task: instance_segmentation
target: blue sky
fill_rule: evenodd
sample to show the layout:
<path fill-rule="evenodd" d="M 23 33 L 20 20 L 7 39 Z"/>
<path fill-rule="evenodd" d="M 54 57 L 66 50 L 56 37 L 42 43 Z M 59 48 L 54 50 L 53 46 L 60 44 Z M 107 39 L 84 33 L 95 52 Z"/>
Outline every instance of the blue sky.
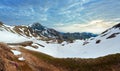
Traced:
<path fill-rule="evenodd" d="M 0 21 L 1 21 L 9 25 L 21 25 L 19 24 L 26 25 L 31 24 L 35 22 L 39 22 L 44 25 L 55 29 L 59 31 L 66 32 L 88 32 L 99 33 L 119 22 L 120 22 L 120 12 L 119 14 L 120 8 L 120 0 L 0 0 Z"/>

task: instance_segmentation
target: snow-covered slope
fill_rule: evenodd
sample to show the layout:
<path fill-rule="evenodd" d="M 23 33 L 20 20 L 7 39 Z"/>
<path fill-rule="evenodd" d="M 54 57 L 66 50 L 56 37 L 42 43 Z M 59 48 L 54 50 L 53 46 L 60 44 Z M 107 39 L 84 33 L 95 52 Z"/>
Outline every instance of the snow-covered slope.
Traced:
<path fill-rule="evenodd" d="M 30 37 L 24 36 L 20 34 L 16 33 L 16 31 L 12 29 L 8 29 L 11 28 L 15 28 L 14 27 L 10 27 L 8 26 L 9 28 L 7 28 L 3 26 L 0 27 L 0 42 L 15 43 L 17 43 L 27 41 L 31 41 L 34 43 L 31 45 L 35 45 L 39 47 L 38 48 L 34 48 L 31 46 L 27 46 L 24 48 L 37 51 L 42 52 L 55 57 L 62 58 L 71 57 L 69 58 L 73 57 L 88 58 L 94 58 L 107 55 L 110 54 L 120 53 L 120 49 L 119 45 L 120 39 L 120 28 L 119 26 L 120 24 L 117 25 L 109 29 L 98 36 L 94 38 L 87 40 L 89 41 L 80 40 L 76 40 L 72 43 L 64 42 L 60 44 L 54 42 L 50 43 L 46 42 L 47 41 L 40 40 L 34 37 L 35 36 Z M 22 29 L 21 30 L 22 32 Z M 84 44 L 85 43 L 87 44 Z"/>
<path fill-rule="evenodd" d="M 9 26 L 1 24 L 0 25 L 0 42 L 11 43 L 21 42 L 29 40 L 27 38 L 20 35 L 13 30 L 14 26 Z"/>
<path fill-rule="evenodd" d="M 119 45 L 120 39 L 120 27 L 113 27 L 109 29 L 108 30 L 101 34 L 97 37 L 91 40 L 86 41 L 80 40 L 73 41 L 75 42 L 73 43 L 67 44 L 67 42 L 65 42 L 61 44 L 46 44 L 44 48 L 41 48 L 41 47 L 37 49 L 31 48 L 32 47 L 27 47 L 25 48 L 29 49 L 42 52 L 53 56 L 56 57 L 64 58 L 69 57 L 73 57 L 88 58 L 94 58 L 107 55 L 110 54 L 120 53 L 120 46 L 119 48 L 120 43 Z M 86 45 L 82 45 L 86 42 L 88 43 Z M 120 25 L 119 23 L 118 25 Z"/>
<path fill-rule="evenodd" d="M 21 42 L 29 40 L 28 39 L 22 36 L 12 33 L 11 33 L 7 31 L 0 31 L 0 42 L 13 43 L 19 42 L 17 43 Z"/>
<path fill-rule="evenodd" d="M 35 23 L 31 25 L 27 26 L 22 25 L 20 26 L 10 26 L 6 25 L 1 22 L 0 23 L 0 31 L 5 31 L 15 34 L 25 37 L 30 38 L 34 38 L 42 40 L 47 41 L 51 40 L 52 42 L 56 42 L 60 43 L 64 41 L 68 41 L 71 42 L 75 39 L 83 39 L 98 36 L 92 33 L 84 33 L 86 32 L 82 33 L 61 33 L 53 29 L 49 28 L 48 28 L 44 26 L 39 23 Z"/>

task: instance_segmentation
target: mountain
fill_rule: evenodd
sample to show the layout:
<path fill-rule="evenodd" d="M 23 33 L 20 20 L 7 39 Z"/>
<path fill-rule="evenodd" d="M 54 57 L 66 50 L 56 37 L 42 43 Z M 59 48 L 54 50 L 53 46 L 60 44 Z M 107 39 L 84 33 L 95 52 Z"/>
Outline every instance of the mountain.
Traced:
<path fill-rule="evenodd" d="M 65 41 L 60 44 L 49 44 L 41 43 L 45 45 L 45 47 L 43 48 L 34 49 L 30 47 L 27 49 L 29 49 L 42 52 L 49 55 L 60 58 L 72 57 L 89 58 L 96 58 L 102 56 L 108 55 L 111 54 L 120 53 L 119 43 L 120 39 L 120 33 L 119 35 L 120 31 L 119 24 L 115 25 L 115 26 L 110 28 L 96 37 L 93 37 L 87 40 L 76 40 L 72 42 L 74 43 L 69 43 Z"/>
<path fill-rule="evenodd" d="M 63 39 L 60 33 L 57 31 L 53 29 L 45 27 L 46 26 L 43 26 L 39 23 L 35 23 L 29 26 L 29 28 L 30 28 L 40 36 L 41 36 L 45 37 L 49 40 L 53 39 L 51 40 L 55 39 L 60 40 L 57 42 L 62 41 L 63 41 Z"/>
<path fill-rule="evenodd" d="M 76 32 L 74 33 L 61 33 L 61 34 L 64 39 L 64 40 L 68 41 L 72 40 L 70 41 L 78 39 L 82 40 L 89 39 L 89 38 L 99 36 L 96 34 L 84 32 L 80 33 Z"/>
<path fill-rule="evenodd" d="M 91 37 L 95 37 L 98 35 L 91 33 L 84 33 L 86 32 L 82 33 L 62 33 L 55 30 L 51 28 L 48 28 L 44 26 L 39 23 L 35 23 L 31 25 L 27 26 L 21 26 L 23 25 L 19 26 L 10 26 L 6 25 L 1 22 L 0 23 L 0 28 L 2 32 L 2 30 L 6 31 L 11 32 L 15 34 L 15 33 L 24 37 L 30 37 L 28 38 L 34 37 L 34 38 L 46 41 L 50 41 L 51 39 L 52 42 L 56 42 L 60 43 L 64 41 L 74 42 L 72 41 L 74 40 L 79 39 L 83 40 L 81 39 L 87 39 Z"/>
<path fill-rule="evenodd" d="M 120 69 L 119 67 L 120 63 L 120 50 L 119 46 L 120 36 L 120 24 L 118 24 L 110 28 L 102 33 L 96 37 L 92 37 L 86 40 L 82 40 L 78 39 L 73 41 L 73 43 L 70 43 L 66 41 L 61 42 L 63 43 L 59 43 L 53 42 L 49 43 L 52 40 L 54 40 L 55 39 L 53 37 L 49 36 L 50 39 L 51 37 L 52 39 L 48 41 L 43 39 L 45 39 L 48 38 L 43 32 L 49 34 L 47 35 L 54 35 L 47 32 L 46 29 L 49 30 L 49 28 L 47 28 L 39 24 L 35 25 L 25 26 L 9 26 L 2 23 L 0 23 L 0 62 L 0 70 L 3 71 L 29 71 L 54 71 L 90 71 L 98 71 L 96 70 L 105 71 L 114 71 L 112 70 L 119 71 Z M 48 31 L 50 32 L 52 32 L 52 31 Z M 5 42 L 3 43 L 1 43 L 1 42 Z M 39 26 L 38 28 L 36 27 Z M 87 34 L 89 33 L 84 33 Z"/>
<path fill-rule="evenodd" d="M 114 40 L 114 42 L 117 46 L 118 43 L 117 42 L 119 41 L 120 37 L 120 23 L 108 29 L 100 34 L 100 35 L 93 39 L 91 39 L 87 42 L 91 41 L 89 42 L 95 42 L 95 44 L 102 44 L 103 42 L 106 43 L 108 43 L 109 41 L 109 45 L 111 43 L 112 44 Z M 111 41 L 112 42 L 110 42 L 110 41 Z M 114 44 L 113 43 L 113 45 L 114 45 Z M 108 42 L 107 42 L 107 41 L 108 41 Z"/>
<path fill-rule="evenodd" d="M 33 29 L 36 33 L 38 33 L 39 36 L 44 36 L 49 38 L 49 39 L 53 38 L 51 39 L 56 39 L 62 41 L 68 41 L 73 42 L 73 40 L 79 39 L 83 40 L 81 39 L 87 39 L 91 37 L 95 37 L 98 35 L 96 34 L 84 32 L 82 33 L 62 33 L 53 29 L 45 27 L 46 26 L 43 26 L 39 23 L 35 23 L 29 26 L 29 27 Z"/>
<path fill-rule="evenodd" d="M 64 58 L 70 57 L 71 58 L 77 57 L 80 58 L 95 58 L 111 54 L 120 53 L 119 43 L 120 39 L 120 31 L 118 26 L 119 26 L 119 24 L 112 27 L 110 28 L 96 37 L 93 37 L 89 39 L 85 40 L 74 40 L 73 43 L 71 43 L 64 41 L 61 43 L 57 43 L 51 42 L 51 43 L 41 40 L 39 40 L 35 38 L 25 38 L 19 37 L 19 42 L 24 42 L 22 43 L 18 43 L 18 40 L 14 38 L 15 39 L 11 39 L 11 40 L 16 41 L 17 44 L 24 45 L 22 44 L 26 42 L 24 41 L 29 41 L 33 42 L 29 44 L 27 42 L 27 45 L 24 44 L 26 48 L 27 49 L 36 51 L 40 52 L 53 56 L 53 57 Z M 114 27 L 116 26 L 117 26 L 118 27 Z M 5 39 L 7 39 L 6 37 Z M 0 40 L 2 40 L 1 38 Z M 7 41 L 8 43 L 8 40 Z"/>
<path fill-rule="evenodd" d="M 44 47 L 46 48 L 42 48 L 34 49 L 30 47 L 28 48 L 38 51 L 40 51 L 47 54 L 57 57 L 84 57 L 82 58 L 96 57 L 103 56 L 108 54 L 115 53 L 119 52 L 119 43 L 118 43 L 120 40 L 120 28 L 119 26 L 120 24 L 118 24 L 110 28 L 102 33 L 96 37 L 92 37 L 95 36 L 97 36 L 96 35 L 89 33 L 61 33 L 53 29 L 51 31 L 51 29 L 41 25 L 42 24 L 36 23 L 35 23 L 29 26 L 8 26 L 2 23 L 0 25 L 0 34 L 1 39 L 0 40 L 1 42 L 12 43 L 17 43 L 22 42 L 29 41 L 33 42 L 34 45 L 38 47 Z M 62 42 L 58 44 L 54 44 L 57 42 L 56 41 L 62 41 Z M 73 43 L 69 43 L 68 41 L 72 41 L 70 40 L 74 40 Z M 84 40 L 82 40 L 86 38 L 90 38 L 91 39 Z M 75 40 L 76 38 L 78 40 Z M 80 37 L 80 41 L 79 39 Z M 58 48 L 59 46 L 59 50 Z M 104 53 L 103 51 L 104 49 Z M 72 55 L 71 53 L 72 51 Z M 74 38 L 75 36 L 75 39 Z M 114 48 L 115 47 L 117 48 Z M 98 49 L 99 48 L 101 49 Z M 42 50 L 44 51 L 41 51 Z M 52 51 L 53 50 L 55 51 Z M 100 51 L 102 52 L 99 52 Z M 95 53 L 97 54 L 94 54 Z"/>

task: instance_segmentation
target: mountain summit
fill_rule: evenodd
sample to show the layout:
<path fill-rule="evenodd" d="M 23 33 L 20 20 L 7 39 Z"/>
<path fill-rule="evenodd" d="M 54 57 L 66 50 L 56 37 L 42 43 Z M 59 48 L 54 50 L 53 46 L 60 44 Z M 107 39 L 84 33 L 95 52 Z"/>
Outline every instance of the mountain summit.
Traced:
<path fill-rule="evenodd" d="M 6 31 L 16 34 L 26 37 L 33 37 L 41 40 L 50 41 L 51 40 L 52 41 L 62 43 L 60 42 L 66 41 L 73 42 L 73 40 L 79 39 L 83 40 L 81 39 L 87 39 L 91 37 L 96 37 L 97 35 L 96 34 L 83 32 L 84 33 L 62 33 L 58 31 L 54 30 L 56 29 L 48 28 L 44 26 L 39 23 L 33 23 L 32 25 L 26 26 L 10 26 L 6 25 L 1 22 L 0 25 L 1 23 L 0 29 Z"/>
<path fill-rule="evenodd" d="M 39 24 L 35 24 L 33 30 L 32 26 L 9 26 L 2 24 L 0 24 L 0 42 L 8 43 L 6 44 L 0 43 L 0 50 L 1 54 L 0 59 L 0 70 L 3 71 L 10 71 L 8 70 L 15 71 L 21 71 L 19 70 L 28 71 L 40 71 L 38 70 L 46 71 L 75 71 L 73 70 L 80 71 L 82 70 L 85 71 L 89 70 L 94 71 L 100 70 L 103 71 L 109 70 L 108 71 L 116 70 L 114 71 L 120 71 L 119 67 L 120 61 L 120 47 L 119 49 L 120 34 L 119 23 L 118 25 L 107 30 L 101 34 L 96 37 L 88 39 L 89 40 L 74 40 L 73 43 L 69 43 L 63 40 L 63 42 L 59 43 L 53 42 L 54 40 L 58 41 L 57 37 L 55 30 L 43 26 Z M 36 26 L 40 26 L 44 28 L 42 30 L 38 28 L 36 28 Z M 45 37 L 45 33 L 48 35 L 53 35 L 52 37 L 46 36 Z M 75 33 L 78 35 L 81 35 L 77 33 Z M 57 33 L 58 35 L 59 33 L 59 32 Z M 87 34 L 89 33 L 84 33 Z M 77 35 L 72 35 L 75 36 Z M 68 37 L 70 36 L 65 36 Z M 46 39 L 51 39 L 49 40 Z M 109 54 L 114 54 L 112 55 Z M 85 58 L 83 59 L 80 58 Z M 33 70 L 30 69 L 32 68 Z"/>
<path fill-rule="evenodd" d="M 73 33 L 62 33 L 58 31 L 54 30 L 56 29 L 48 28 L 44 26 L 39 23 L 35 23 L 29 26 L 33 31 L 34 29 L 34 33 L 35 32 L 40 36 L 44 36 L 48 38 L 49 39 L 56 39 L 59 41 L 57 42 L 65 41 L 63 40 L 71 42 L 72 41 L 76 39 L 87 39 L 91 37 L 95 37 L 98 35 L 96 34 L 84 32 L 80 33 L 79 32 Z"/>
<path fill-rule="evenodd" d="M 43 26 L 39 23 L 35 23 L 29 26 L 30 27 L 34 30 L 38 30 L 41 31 L 45 30 L 45 27 Z"/>

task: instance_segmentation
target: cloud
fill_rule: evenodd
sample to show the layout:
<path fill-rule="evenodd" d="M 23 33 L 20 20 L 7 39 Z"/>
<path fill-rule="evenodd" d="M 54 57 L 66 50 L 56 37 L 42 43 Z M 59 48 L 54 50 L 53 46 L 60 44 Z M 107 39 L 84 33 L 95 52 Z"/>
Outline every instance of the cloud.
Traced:
<path fill-rule="evenodd" d="M 0 3 L 0 20 L 1 20 L 6 23 L 9 24 L 17 24 L 24 23 L 24 24 L 28 23 L 26 24 L 30 23 L 30 24 L 34 22 L 48 21 L 46 20 L 48 20 L 47 11 L 48 11 L 50 7 L 49 4 L 44 6 L 40 6 L 42 2 L 39 1 L 41 0 L 34 0 L 36 1 L 32 0 L 34 1 L 30 0 L 28 1 L 22 0 L 18 1 L 20 0 L 12 0 L 14 1 L 8 0 L 2 0 Z"/>
<path fill-rule="evenodd" d="M 112 19 L 115 21 L 120 21 L 120 18 L 114 18 L 116 19 Z"/>
<path fill-rule="evenodd" d="M 104 0 L 97 0 L 99 1 L 95 1 L 90 3 L 86 5 L 84 5 L 84 12 L 83 10 L 84 14 L 85 15 L 81 15 L 84 16 L 89 19 L 89 18 L 93 20 L 98 18 L 101 19 L 101 18 L 107 20 L 111 20 L 115 18 L 119 18 L 120 14 L 119 15 L 120 6 L 119 8 L 120 4 L 120 0 L 114 0 L 116 1 L 112 0 L 108 0 L 110 1 Z"/>
<path fill-rule="evenodd" d="M 74 7 L 78 5 L 79 5 L 83 4 L 81 2 L 78 2 L 74 3 L 63 9 L 63 10 L 67 10 Z"/>
<path fill-rule="evenodd" d="M 17 24 L 22 23 L 30 23 L 30 24 L 34 22 L 39 22 L 46 25 L 50 25 L 50 27 L 54 26 L 56 26 L 52 24 L 55 24 L 60 25 L 59 22 L 65 25 L 69 23 L 70 24 L 74 26 L 74 24 L 78 23 L 79 24 L 83 24 L 83 23 L 87 25 L 89 22 L 98 19 L 103 19 L 105 21 L 119 22 L 120 14 L 119 15 L 120 7 L 120 0 L 62 0 L 64 1 L 58 0 L 1 0 L 0 3 L 0 20 L 9 24 L 13 23 Z M 61 26 L 63 26 L 62 24 Z"/>
<path fill-rule="evenodd" d="M 84 6 L 83 5 L 87 3 L 90 2 L 90 0 L 70 0 L 70 3 L 67 6 L 60 8 L 60 10 L 58 12 L 59 15 L 61 15 L 61 16 L 66 19 L 62 19 L 62 21 L 65 21 L 66 23 L 70 23 L 70 22 L 76 22 L 76 21 L 79 21 L 80 22 L 80 21 L 87 22 L 87 20 L 85 18 L 82 18 L 82 14 L 84 14 L 82 12 L 84 10 Z M 91 1 L 92 1 L 92 0 Z"/>
<path fill-rule="evenodd" d="M 54 28 L 56 29 L 63 32 L 90 32 L 99 34 L 100 33 L 111 27 L 117 23 L 109 22 L 107 22 L 103 20 L 94 20 L 89 23 L 85 24 L 74 24 L 63 26 L 65 25 Z"/>
<path fill-rule="evenodd" d="M 56 23 L 58 24 L 54 24 L 54 26 L 58 27 L 66 25 L 62 23 Z"/>
<path fill-rule="evenodd" d="M 78 8 L 82 7 L 82 5 L 89 2 L 89 0 L 71 0 L 70 3 L 71 4 L 69 4 L 65 7 L 62 8 L 61 11 L 65 11 L 72 8 L 77 7 Z"/>

